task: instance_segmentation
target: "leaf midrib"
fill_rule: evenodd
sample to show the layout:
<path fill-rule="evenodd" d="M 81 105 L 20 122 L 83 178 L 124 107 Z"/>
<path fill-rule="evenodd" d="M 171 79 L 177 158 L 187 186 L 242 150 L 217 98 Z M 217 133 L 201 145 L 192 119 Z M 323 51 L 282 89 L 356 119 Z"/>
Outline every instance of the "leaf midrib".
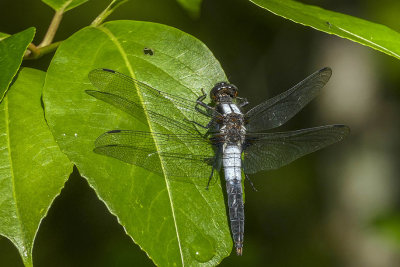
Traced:
<path fill-rule="evenodd" d="M 160 154 L 159 155 L 161 167 L 163 171 L 169 199 L 170 199 L 170 204 L 176 233 L 182 264 L 183 267 L 185 264 L 182 250 L 180 238 L 177 224 L 175 212 L 175 208 L 173 203 L 170 185 L 168 179 L 166 179 L 166 172 L 164 166 L 164 162 Z M 117 39 L 110 30 L 103 26 L 95 28 L 105 33 L 115 45 L 120 53 L 125 63 L 132 78 L 136 78 L 135 74 L 131 66 L 127 57 L 127 53 L 126 53 Z M 152 130 L 151 122 L 150 122 L 146 107 L 143 105 L 144 112 L 146 116 L 146 121 L 147 119 L 150 132 L 154 132 Z M 142 95 L 139 88 L 137 86 L 138 96 L 142 101 Z M 160 150 L 155 139 L 154 141 L 157 151 L 161 151 Z"/>
<path fill-rule="evenodd" d="M 8 97 L 5 97 L 3 101 L 4 101 L 5 109 L 4 108 L 5 123 L 7 143 L 8 155 L 10 167 L 10 172 L 12 184 L 12 191 L 18 223 L 16 224 L 18 225 L 21 236 L 23 242 L 22 246 L 25 250 L 26 249 L 25 244 L 27 244 L 24 233 L 23 229 L 23 225 L 21 223 L 21 215 L 20 215 L 16 192 L 15 179 L 13 163 L 11 153 L 10 133 L 9 126 L 9 110 Z M 23 259 L 25 259 L 24 255 L 21 255 Z"/>

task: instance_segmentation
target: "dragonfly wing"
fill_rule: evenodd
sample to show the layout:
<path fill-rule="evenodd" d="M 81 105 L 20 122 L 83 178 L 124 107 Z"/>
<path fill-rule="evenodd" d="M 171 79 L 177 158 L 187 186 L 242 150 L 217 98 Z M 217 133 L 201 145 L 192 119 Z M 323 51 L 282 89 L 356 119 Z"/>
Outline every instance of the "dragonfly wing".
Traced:
<path fill-rule="evenodd" d="M 146 123 L 146 116 L 144 110 L 138 103 L 134 102 L 115 94 L 108 92 L 99 91 L 93 90 L 86 90 L 86 93 L 96 98 L 112 105 L 116 107 L 133 116 L 139 120 L 144 123 Z"/>
<path fill-rule="evenodd" d="M 333 71 L 329 68 L 323 68 L 308 77 L 290 89 L 260 104 L 248 111 L 245 115 L 245 119 L 247 123 L 246 127 L 249 132 L 257 132 L 275 128 L 283 124 L 290 119 L 296 114 L 314 98 L 328 81 Z"/>
<path fill-rule="evenodd" d="M 178 121 L 171 118 L 155 112 L 147 111 L 147 116 L 146 115 L 142 106 L 141 107 L 138 103 L 132 102 L 115 94 L 93 90 L 87 90 L 86 92 L 90 95 L 96 98 L 112 105 L 133 116 L 146 125 L 148 123 L 146 117 L 148 116 L 151 120 L 160 126 L 166 128 L 172 132 L 182 132 L 191 133 L 195 134 L 197 131 L 193 124 L 188 120 L 184 120 Z"/>
<path fill-rule="evenodd" d="M 174 179 L 206 186 L 214 163 L 214 152 L 210 142 L 200 136 L 188 135 L 183 134 L 179 135 L 154 133 L 126 130 L 115 130 L 104 133 L 96 140 L 94 151 L 99 154 L 107 155 L 128 163 L 139 166 L 150 171 L 158 173 Z M 157 139 L 157 146 L 154 140 Z"/>
<path fill-rule="evenodd" d="M 182 119 L 192 120 L 195 113 L 197 123 L 206 125 L 210 121 L 208 117 L 196 111 L 195 107 L 196 102 L 158 90 L 146 84 L 118 72 L 107 69 L 95 69 L 90 72 L 88 76 L 92 84 L 100 90 L 86 90 L 87 93 L 124 111 L 130 114 L 141 121 L 147 123 L 146 118 L 146 114 L 156 123 L 163 125 L 167 117 L 160 114 L 168 114 L 169 120 L 177 120 L 182 121 L 180 127 L 184 127 L 194 129 L 194 126 Z M 170 112 L 175 109 L 178 112 Z"/>
<path fill-rule="evenodd" d="M 324 126 L 287 132 L 248 134 L 246 138 L 246 146 L 244 150 L 244 171 L 250 174 L 258 172 L 258 171 L 276 169 L 288 164 L 297 159 L 307 154 L 311 153 L 341 140 L 349 134 L 350 130 L 347 126 L 341 125 L 327 125 L 329 126 Z"/>

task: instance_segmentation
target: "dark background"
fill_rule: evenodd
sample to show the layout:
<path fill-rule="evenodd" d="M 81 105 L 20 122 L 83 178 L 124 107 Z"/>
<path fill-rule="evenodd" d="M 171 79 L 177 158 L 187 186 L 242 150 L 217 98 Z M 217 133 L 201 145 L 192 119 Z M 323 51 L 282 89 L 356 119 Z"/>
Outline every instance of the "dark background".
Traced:
<path fill-rule="evenodd" d="M 230 81 L 239 87 L 241 96 L 247 97 L 252 106 L 289 88 L 313 72 L 325 66 L 333 68 L 333 76 L 322 94 L 280 130 L 305 128 L 328 124 L 341 123 L 350 126 L 352 133 L 345 141 L 300 159 L 293 163 L 276 171 L 264 172 L 251 177 L 259 192 L 246 188 L 246 222 L 244 256 L 238 257 L 233 254 L 222 261 L 223 266 L 400 266 L 400 242 L 393 237 L 400 229 L 400 224 L 394 225 L 388 235 L 384 222 L 398 216 L 400 206 L 398 172 L 400 122 L 398 118 L 400 91 L 399 61 L 393 58 L 361 45 L 296 24 L 272 14 L 246 1 L 236 0 L 204 0 L 200 18 L 194 21 L 174 0 L 131 0 L 110 16 L 108 20 L 123 19 L 153 21 L 173 26 L 195 36 L 207 45 L 221 63 Z M 139 247 L 133 243 L 86 182 L 75 170 L 41 225 L 32 251 L 35 266 L 149 266 L 154 265 Z M 0 32 L 15 33 L 32 26 L 37 27 L 36 44 L 40 43 L 54 12 L 40 1 L 24 0 L 0 0 Z M 400 2 L 395 0 L 376 1 L 308 0 L 303 2 L 377 22 L 400 31 L 398 16 Z M 64 39 L 88 24 L 108 5 L 109 0 L 92 0 L 66 13 L 55 41 Z M 0 236 L 0 266 L 23 266 L 18 253 L 10 241 Z M 34 61 L 25 61 L 22 65 L 46 70 L 53 54 Z"/>

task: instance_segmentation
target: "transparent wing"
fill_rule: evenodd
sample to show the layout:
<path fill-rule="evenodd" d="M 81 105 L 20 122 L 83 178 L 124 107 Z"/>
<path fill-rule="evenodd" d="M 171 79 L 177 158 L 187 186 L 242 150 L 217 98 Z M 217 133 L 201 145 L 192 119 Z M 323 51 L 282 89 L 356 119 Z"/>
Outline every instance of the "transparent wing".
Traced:
<path fill-rule="evenodd" d="M 116 158 L 127 163 L 139 166 L 153 172 L 159 173 L 163 175 L 166 174 L 168 178 L 175 177 L 180 177 L 183 179 L 177 179 L 187 182 L 192 182 L 206 187 L 215 160 L 214 151 L 210 142 L 200 136 L 182 134 L 180 135 L 155 133 L 126 130 L 114 130 L 105 133 L 98 138 L 95 143 L 94 152 Z M 153 140 L 157 138 L 157 146 Z"/>
<path fill-rule="evenodd" d="M 306 105 L 319 93 L 322 88 L 328 81 L 331 76 L 332 72 L 330 68 L 323 68 L 308 77 L 290 89 L 260 104 L 248 111 L 245 115 L 245 119 L 247 123 L 246 127 L 249 132 L 257 132 L 275 128 L 285 123 L 301 110 Z"/>
<path fill-rule="evenodd" d="M 146 114 L 156 123 L 160 125 L 171 124 L 171 127 L 185 128 L 185 131 L 193 131 L 195 127 L 191 123 L 184 119 L 185 117 L 191 119 L 196 113 L 196 120 L 201 124 L 207 124 L 208 118 L 195 110 L 196 102 L 177 96 L 172 95 L 158 90 L 118 72 L 107 69 L 95 69 L 90 72 L 88 76 L 92 84 L 100 90 L 86 90 L 87 93 L 124 111 L 130 114 L 141 121 L 147 123 L 146 118 Z M 178 118 L 174 117 L 177 113 L 185 115 Z M 179 112 L 172 111 L 178 109 Z M 139 96 L 138 92 L 142 93 Z"/>
<path fill-rule="evenodd" d="M 347 126 L 341 125 L 327 125 L 329 126 L 324 126 L 287 132 L 250 134 L 246 137 L 246 146 L 244 150 L 244 172 L 251 174 L 263 170 L 267 170 L 276 169 L 288 164 L 293 161 L 305 155 L 342 140 L 346 136 L 349 134 L 350 130 Z"/>

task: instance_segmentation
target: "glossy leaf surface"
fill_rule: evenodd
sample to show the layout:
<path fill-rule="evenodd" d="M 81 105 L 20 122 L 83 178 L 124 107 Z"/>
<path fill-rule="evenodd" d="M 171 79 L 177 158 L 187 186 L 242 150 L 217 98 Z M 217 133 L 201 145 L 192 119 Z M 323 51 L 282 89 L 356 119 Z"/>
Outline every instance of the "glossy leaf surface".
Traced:
<path fill-rule="evenodd" d="M 164 131 L 163 126 L 155 123 L 145 114 L 143 119 L 139 120 L 115 107 L 89 95 L 84 91 L 97 89 L 89 82 L 88 73 L 97 68 L 113 69 L 132 77 L 165 92 L 194 100 L 201 94 L 201 89 L 210 90 L 215 83 L 227 79 L 218 62 L 204 44 L 191 36 L 173 28 L 153 23 L 128 21 L 107 22 L 99 27 L 88 27 L 76 33 L 60 46 L 48 70 L 44 92 L 44 101 L 47 119 L 54 136 L 62 149 L 77 166 L 82 176 L 86 177 L 91 185 L 112 213 L 116 215 L 129 236 L 140 246 L 158 266 L 188 266 L 199 265 L 210 266 L 218 264 L 222 259 L 231 253 L 232 245 L 227 219 L 222 189 L 219 182 L 206 192 L 205 185 L 200 186 L 170 179 L 136 166 L 125 163 L 116 159 L 93 153 L 96 138 L 108 130 L 123 130 Z M 165 115 L 177 119 L 183 119 L 186 115 L 172 105 L 165 105 L 169 109 L 160 111 Z M 146 53 L 150 49 L 152 54 Z"/>
<path fill-rule="evenodd" d="M 278 0 L 250 0 L 250 1 L 263 8 L 277 15 L 324 32 L 342 37 L 370 47 L 397 58 L 400 59 L 400 34 L 386 26 L 348 15 L 323 9 L 319 7 L 300 3 L 295 1 L 289 0 L 282 1 Z"/>
<path fill-rule="evenodd" d="M 27 48 L 33 38 L 35 33 L 35 29 L 31 27 L 21 32 L 8 37 L 0 41 L 0 70 L 1 68 L 0 77 L 0 101 L 2 100 L 11 82 L 18 70 L 22 62 L 22 59 Z M 0 38 L 5 36 L 5 34 L 1 34 Z"/>
<path fill-rule="evenodd" d="M 45 73 L 37 70 L 25 68 L 20 72 L 16 81 L 0 105 L 0 129 L 1 133 L 0 142 L 1 146 L 0 165 L 0 234 L 11 240 L 17 248 L 26 266 L 32 266 L 32 252 L 33 242 L 40 223 L 46 214 L 53 200 L 60 192 L 65 182 L 72 170 L 72 166 L 66 156 L 62 154 L 46 124 L 41 103 L 41 93 L 45 77 Z"/>

